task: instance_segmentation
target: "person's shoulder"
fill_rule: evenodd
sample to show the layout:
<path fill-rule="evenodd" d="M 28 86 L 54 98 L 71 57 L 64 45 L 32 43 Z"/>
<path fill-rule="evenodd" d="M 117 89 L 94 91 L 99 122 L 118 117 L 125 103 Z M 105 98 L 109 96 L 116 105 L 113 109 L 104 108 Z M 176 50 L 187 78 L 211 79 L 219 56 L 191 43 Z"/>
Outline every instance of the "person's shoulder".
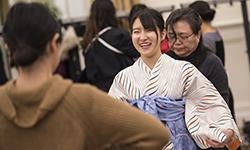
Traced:
<path fill-rule="evenodd" d="M 113 27 L 112 26 L 111 31 L 119 33 L 127 33 L 125 34 L 130 33 L 128 31 L 120 27 Z"/>
<path fill-rule="evenodd" d="M 164 65 L 167 70 L 171 70 L 172 72 L 177 74 L 179 73 L 183 74 L 181 73 L 188 71 L 192 71 L 197 70 L 196 68 L 193 64 L 189 62 L 184 60 L 180 60 L 173 58 L 172 57 L 165 54 L 164 53 L 165 57 L 164 55 L 165 62 L 164 60 Z"/>
<path fill-rule="evenodd" d="M 163 58 L 167 64 L 177 66 L 175 65 L 180 66 L 191 65 L 191 66 L 193 65 L 189 62 L 184 60 L 179 60 L 172 57 L 167 54 L 163 54 Z"/>
<path fill-rule="evenodd" d="M 215 32 L 209 32 L 203 33 L 203 38 L 206 42 L 206 40 L 216 41 L 223 40 L 221 35 L 219 31 L 217 30 L 213 31 Z"/>
<path fill-rule="evenodd" d="M 3 85 L 0 86 L 0 102 L 3 98 L 3 97 L 7 96 L 7 92 L 8 88 L 11 84 L 13 84 L 14 81 L 12 80 L 10 81 L 9 81 Z"/>
<path fill-rule="evenodd" d="M 123 69 L 119 72 L 118 73 L 116 76 L 116 78 L 122 76 L 126 75 L 132 72 L 132 69 L 135 64 L 134 62 L 134 64 Z"/>
<path fill-rule="evenodd" d="M 87 83 L 75 83 L 73 84 L 72 85 L 70 91 L 69 91 L 66 99 L 70 101 L 69 103 L 73 104 L 73 103 L 77 105 L 82 108 L 86 108 L 87 110 L 90 109 L 85 107 L 89 107 L 93 107 L 91 106 L 95 103 L 96 95 L 97 95 L 101 92 L 104 93 L 96 87 Z"/>
<path fill-rule="evenodd" d="M 130 35 L 128 31 L 122 28 L 118 27 L 113 27 L 107 32 L 107 36 L 110 35 L 112 35 L 112 37 L 110 36 L 109 38 L 113 38 L 118 40 L 120 39 L 116 39 L 119 37 L 120 38 L 126 37 L 130 37 Z"/>
<path fill-rule="evenodd" d="M 220 58 L 213 53 L 209 51 L 207 51 L 207 56 L 205 62 L 209 64 L 210 65 L 219 65 L 223 66 L 222 62 L 221 62 Z"/>
<path fill-rule="evenodd" d="M 84 95 L 85 97 L 90 96 L 96 92 L 96 90 L 98 90 L 97 88 L 92 85 L 91 85 L 87 83 L 74 83 L 73 85 L 72 83 L 71 92 L 71 93 L 78 96 L 78 95 L 80 96 Z"/>

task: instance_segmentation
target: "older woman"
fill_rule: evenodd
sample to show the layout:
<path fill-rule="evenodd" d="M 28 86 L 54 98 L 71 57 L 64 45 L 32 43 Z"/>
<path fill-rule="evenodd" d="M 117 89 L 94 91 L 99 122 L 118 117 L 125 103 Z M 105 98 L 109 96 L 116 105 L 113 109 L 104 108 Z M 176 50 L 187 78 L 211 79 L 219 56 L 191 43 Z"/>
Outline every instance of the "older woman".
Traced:
<path fill-rule="evenodd" d="M 169 55 L 176 59 L 180 60 L 184 60 L 189 62 L 199 69 L 200 72 L 214 85 L 216 89 L 209 89 L 209 91 L 216 93 L 218 89 L 218 91 L 223 98 L 228 105 L 229 101 L 229 95 L 228 82 L 227 75 L 225 71 L 222 63 L 219 58 L 205 47 L 202 42 L 201 24 L 202 22 L 200 17 L 198 13 L 194 10 L 190 8 L 186 8 L 182 9 L 178 9 L 172 12 L 167 19 L 166 22 L 167 38 L 170 46 L 170 50 Z M 233 122 L 231 113 L 228 109 L 228 117 L 217 115 L 220 119 L 224 118 L 225 122 L 219 124 L 223 128 L 231 128 L 226 124 L 230 124 Z M 211 106 L 205 106 L 209 104 L 203 106 L 210 107 L 216 107 L 215 102 L 212 101 L 216 99 L 214 96 L 209 94 L 205 97 L 209 97 L 209 101 L 207 98 L 207 102 L 211 102 Z M 214 142 L 208 141 L 209 145 L 213 147 L 222 147 L 226 143 Z M 212 115 L 212 110 L 207 109 L 207 113 Z M 200 90 L 205 87 L 200 87 Z M 195 107 L 199 107 L 198 105 Z"/>

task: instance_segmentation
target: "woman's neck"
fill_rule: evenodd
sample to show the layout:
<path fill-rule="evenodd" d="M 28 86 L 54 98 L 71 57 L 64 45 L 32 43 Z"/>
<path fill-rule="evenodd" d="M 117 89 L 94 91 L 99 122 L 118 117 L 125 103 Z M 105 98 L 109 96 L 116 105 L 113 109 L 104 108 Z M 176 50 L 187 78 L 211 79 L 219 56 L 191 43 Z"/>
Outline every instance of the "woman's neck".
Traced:
<path fill-rule="evenodd" d="M 160 57 L 161 55 L 161 51 L 158 52 L 158 53 L 150 57 L 145 57 L 141 56 L 142 59 L 145 64 L 151 69 L 155 68 L 154 67 L 154 66 Z"/>
<path fill-rule="evenodd" d="M 26 89 L 34 89 L 32 88 L 38 87 L 45 83 L 48 79 L 52 77 L 53 73 L 51 67 L 48 62 L 40 61 L 42 62 L 38 61 L 40 62 L 36 62 L 30 66 L 26 67 L 19 67 L 18 69 L 18 73 L 19 71 L 18 77 L 15 83 L 15 85 L 17 88 Z"/>
<path fill-rule="evenodd" d="M 201 27 L 202 33 L 215 32 L 216 30 L 216 28 L 212 26 L 213 25 L 209 22 L 203 22 Z"/>

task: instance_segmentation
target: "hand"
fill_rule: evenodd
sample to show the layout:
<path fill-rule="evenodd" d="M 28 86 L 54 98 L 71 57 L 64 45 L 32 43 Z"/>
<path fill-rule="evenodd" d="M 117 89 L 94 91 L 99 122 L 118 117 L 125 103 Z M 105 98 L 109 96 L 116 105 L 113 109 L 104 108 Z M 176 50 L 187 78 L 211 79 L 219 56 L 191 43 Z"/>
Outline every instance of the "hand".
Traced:
<path fill-rule="evenodd" d="M 227 138 L 224 143 L 225 143 L 229 150 L 235 150 L 239 147 L 241 143 L 239 139 L 233 130 L 229 129 L 225 130 L 222 131 L 226 134 L 227 137 L 231 137 L 229 138 Z M 228 139 L 228 141 L 226 140 Z"/>
<path fill-rule="evenodd" d="M 211 145 L 212 148 L 222 148 L 226 145 L 223 143 L 221 143 L 211 139 L 207 139 L 206 142 L 210 145 Z"/>
<path fill-rule="evenodd" d="M 227 146 L 225 145 L 230 145 L 230 142 L 231 144 L 234 139 L 235 141 L 235 137 L 234 132 L 232 129 L 226 129 L 222 130 L 223 132 L 226 136 L 226 138 L 224 142 L 222 143 L 219 142 L 211 139 L 208 139 L 206 140 L 209 145 L 211 145 L 211 147 L 216 148 L 221 148 Z"/>
<path fill-rule="evenodd" d="M 233 139 L 234 141 L 235 136 L 234 131 L 231 129 L 225 129 L 221 131 L 223 131 L 223 132 L 226 136 L 227 137 L 225 141 L 224 142 L 227 146 Z"/>

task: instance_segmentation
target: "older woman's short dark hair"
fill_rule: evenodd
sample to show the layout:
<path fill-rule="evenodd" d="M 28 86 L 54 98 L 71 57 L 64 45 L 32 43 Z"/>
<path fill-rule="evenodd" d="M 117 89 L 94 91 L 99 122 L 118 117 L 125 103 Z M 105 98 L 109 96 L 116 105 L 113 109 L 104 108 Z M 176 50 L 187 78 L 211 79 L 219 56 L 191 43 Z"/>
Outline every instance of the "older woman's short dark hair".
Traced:
<path fill-rule="evenodd" d="M 194 10 L 190 8 L 179 8 L 181 9 L 177 9 L 172 12 L 171 13 L 168 17 L 166 21 L 166 30 L 168 30 L 168 28 L 172 29 L 174 32 L 173 27 L 173 25 L 177 22 L 182 20 L 187 22 L 190 26 L 193 32 L 193 33 L 197 35 L 201 29 L 201 26 L 202 22 L 200 17 L 198 13 Z"/>

